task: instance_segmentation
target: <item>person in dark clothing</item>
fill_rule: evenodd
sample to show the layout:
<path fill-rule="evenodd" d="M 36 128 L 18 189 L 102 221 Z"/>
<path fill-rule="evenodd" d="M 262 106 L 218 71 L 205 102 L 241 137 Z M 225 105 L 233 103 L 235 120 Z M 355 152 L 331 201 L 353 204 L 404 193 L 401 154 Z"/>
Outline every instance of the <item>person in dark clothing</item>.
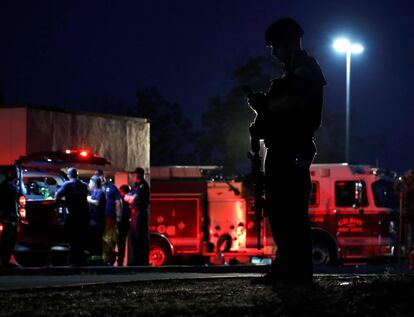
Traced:
<path fill-rule="evenodd" d="M 119 266 L 123 266 L 125 256 L 125 252 L 127 237 L 129 230 L 130 230 L 131 212 L 129 205 L 124 199 L 122 202 L 122 215 L 121 220 L 118 224 L 118 235 L 117 246 L 118 250 L 117 265 Z M 119 191 L 123 200 L 125 196 L 130 192 L 130 188 L 127 184 L 120 186 Z"/>
<path fill-rule="evenodd" d="M 87 201 L 88 191 L 88 185 L 83 182 L 79 179 L 77 170 L 74 168 L 69 168 L 67 174 L 69 178 L 56 192 L 56 199 L 60 200 L 64 197 L 69 214 L 65 223 L 65 230 L 70 247 L 70 263 L 76 266 L 84 265 L 86 262 L 86 253 L 88 242 L 89 216 L 89 206 Z"/>
<path fill-rule="evenodd" d="M 117 223 L 121 222 L 122 206 L 122 198 L 118 190 L 115 185 L 108 181 L 103 171 L 98 169 L 95 174 L 97 176 L 101 178 L 102 184 L 103 189 L 106 197 L 105 214 L 105 224 L 103 240 L 104 241 L 103 248 L 103 260 L 105 264 L 109 265 L 113 265 L 116 259 L 115 247 L 117 242 L 118 232 Z"/>
<path fill-rule="evenodd" d="M 16 242 L 17 232 L 17 226 L 19 221 L 18 206 L 17 204 L 19 191 L 17 184 L 17 175 L 16 170 L 14 167 L 7 170 L 4 180 L 0 184 L 0 236 L 0 267 L 2 268 L 12 266 L 10 262 L 11 256 Z"/>
<path fill-rule="evenodd" d="M 265 165 L 265 187 L 266 211 L 274 240 L 277 246 L 276 257 L 272 264 L 270 272 L 261 278 L 254 281 L 258 283 L 291 282 L 307 283 L 312 282 L 313 275 L 312 258 L 312 241 L 308 207 L 311 189 L 310 166 L 316 153 L 315 138 L 315 131 L 320 127 L 323 98 L 323 86 L 327 85 L 320 68 L 315 59 L 307 55 L 301 46 L 302 29 L 296 21 L 288 18 L 279 20 L 269 26 L 265 34 L 266 45 L 270 47 L 273 55 L 279 59 L 284 65 L 284 73 L 282 77 L 272 81 L 270 89 L 267 93 L 253 93 L 248 95 L 248 101 L 251 107 L 266 113 L 265 120 L 260 122 L 262 126 L 258 129 L 267 149 Z M 260 153 L 253 153 L 256 157 Z"/>
<path fill-rule="evenodd" d="M 106 201 L 105 194 L 102 189 L 101 179 L 97 176 L 92 176 L 90 180 L 89 185 L 90 194 L 87 198 L 89 205 L 89 213 L 90 217 L 89 228 L 89 264 L 94 265 L 99 265 L 103 264 L 102 252 L 103 240 L 104 224 L 105 220 L 104 215 L 105 205 Z"/>
<path fill-rule="evenodd" d="M 124 200 L 130 204 L 131 210 L 131 243 L 133 247 L 133 265 L 149 265 L 149 216 L 150 194 L 150 189 L 148 183 L 145 181 L 144 176 L 145 172 L 143 168 L 138 167 L 133 172 L 133 177 L 135 184 L 129 194 L 125 195 Z"/>

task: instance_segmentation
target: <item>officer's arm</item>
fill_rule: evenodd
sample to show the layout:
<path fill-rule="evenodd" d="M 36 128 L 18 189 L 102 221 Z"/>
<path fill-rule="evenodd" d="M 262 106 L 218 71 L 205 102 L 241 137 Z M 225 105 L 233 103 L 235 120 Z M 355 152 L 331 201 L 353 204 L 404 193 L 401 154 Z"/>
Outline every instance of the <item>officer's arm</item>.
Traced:
<path fill-rule="evenodd" d="M 117 199 L 115 202 L 115 206 L 117 222 L 120 222 L 121 221 L 122 213 L 122 204 L 121 199 Z"/>
<path fill-rule="evenodd" d="M 64 183 L 56 192 L 55 194 L 55 198 L 56 200 L 60 200 L 65 196 L 66 192 L 66 187 Z"/>
<path fill-rule="evenodd" d="M 129 193 L 124 196 L 124 200 L 130 204 L 132 204 L 134 202 L 135 198 L 138 195 Z"/>
<path fill-rule="evenodd" d="M 277 99 L 273 99 L 268 102 L 268 109 L 272 112 L 288 113 L 286 112 L 298 114 L 303 113 L 304 113 L 306 108 L 307 99 L 299 95 L 289 94 Z"/>
<path fill-rule="evenodd" d="M 325 81 L 318 66 L 314 65 L 305 65 L 295 70 L 293 74 L 286 78 L 285 77 L 283 88 L 287 91 L 279 98 L 271 98 L 268 102 L 268 109 L 273 112 L 289 113 L 297 115 L 305 114 L 307 109 L 307 104 L 310 99 L 315 93 L 319 92 L 320 88 L 325 84 Z"/>
<path fill-rule="evenodd" d="M 91 196 L 87 196 L 87 199 L 88 203 L 92 204 L 93 205 L 98 206 L 99 204 L 99 200 L 92 199 Z"/>

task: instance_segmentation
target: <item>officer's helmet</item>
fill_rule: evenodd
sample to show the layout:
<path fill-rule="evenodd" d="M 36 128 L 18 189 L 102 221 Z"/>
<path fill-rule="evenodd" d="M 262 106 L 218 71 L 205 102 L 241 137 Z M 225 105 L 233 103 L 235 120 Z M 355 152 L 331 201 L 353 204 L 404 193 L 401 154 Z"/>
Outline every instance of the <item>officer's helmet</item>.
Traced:
<path fill-rule="evenodd" d="M 300 25 L 294 20 L 290 18 L 284 18 L 278 20 L 274 22 L 268 27 L 266 31 L 265 36 L 266 45 L 270 46 L 274 46 L 281 43 L 285 43 L 291 40 L 299 40 L 303 36 L 304 32 Z"/>

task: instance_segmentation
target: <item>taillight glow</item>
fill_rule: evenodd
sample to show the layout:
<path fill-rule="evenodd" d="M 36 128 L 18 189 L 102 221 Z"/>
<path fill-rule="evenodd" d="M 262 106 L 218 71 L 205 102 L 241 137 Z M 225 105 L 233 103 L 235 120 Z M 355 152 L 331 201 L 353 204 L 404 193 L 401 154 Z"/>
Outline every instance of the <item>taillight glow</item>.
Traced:
<path fill-rule="evenodd" d="M 19 214 L 21 219 L 25 219 L 26 217 L 26 209 L 24 208 L 19 208 Z"/>
<path fill-rule="evenodd" d="M 82 151 L 78 154 L 83 157 L 88 157 L 89 156 L 89 152 L 87 151 Z"/>
<path fill-rule="evenodd" d="M 66 154 L 70 154 L 74 152 L 75 151 L 71 150 L 68 149 L 66 150 L 65 151 Z"/>
<path fill-rule="evenodd" d="M 3 224 L 0 224 L 0 234 L 2 232 L 4 228 L 3 229 Z"/>
<path fill-rule="evenodd" d="M 25 207 L 27 201 L 25 195 L 24 197 L 23 195 L 19 197 L 18 203 L 20 207 Z"/>

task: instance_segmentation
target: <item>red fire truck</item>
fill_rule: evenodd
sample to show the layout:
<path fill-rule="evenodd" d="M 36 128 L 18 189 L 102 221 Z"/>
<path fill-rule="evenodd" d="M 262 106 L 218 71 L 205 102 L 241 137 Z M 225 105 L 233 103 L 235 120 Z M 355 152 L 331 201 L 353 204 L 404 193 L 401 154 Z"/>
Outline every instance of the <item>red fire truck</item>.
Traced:
<path fill-rule="evenodd" d="M 203 256 L 212 260 L 217 259 L 217 252 L 225 262 L 234 259 L 244 263 L 255 257 L 271 258 L 274 254 L 275 248 L 266 218 L 262 227 L 262 248 L 257 250 L 257 227 L 252 209 L 253 199 L 249 186 L 245 186 L 240 181 L 206 178 L 205 171 L 211 171 L 213 167 L 151 167 L 151 216 L 150 220 L 151 240 L 151 249 L 150 256 L 152 265 L 161 265 L 170 264 L 174 256 Z M 395 173 L 367 166 L 340 164 L 314 164 L 311 168 L 313 187 L 310 203 L 310 215 L 312 224 L 314 245 L 313 258 L 315 264 L 330 264 L 349 259 L 369 259 L 393 256 L 397 241 L 398 199 L 394 192 L 394 185 L 397 178 Z"/>

